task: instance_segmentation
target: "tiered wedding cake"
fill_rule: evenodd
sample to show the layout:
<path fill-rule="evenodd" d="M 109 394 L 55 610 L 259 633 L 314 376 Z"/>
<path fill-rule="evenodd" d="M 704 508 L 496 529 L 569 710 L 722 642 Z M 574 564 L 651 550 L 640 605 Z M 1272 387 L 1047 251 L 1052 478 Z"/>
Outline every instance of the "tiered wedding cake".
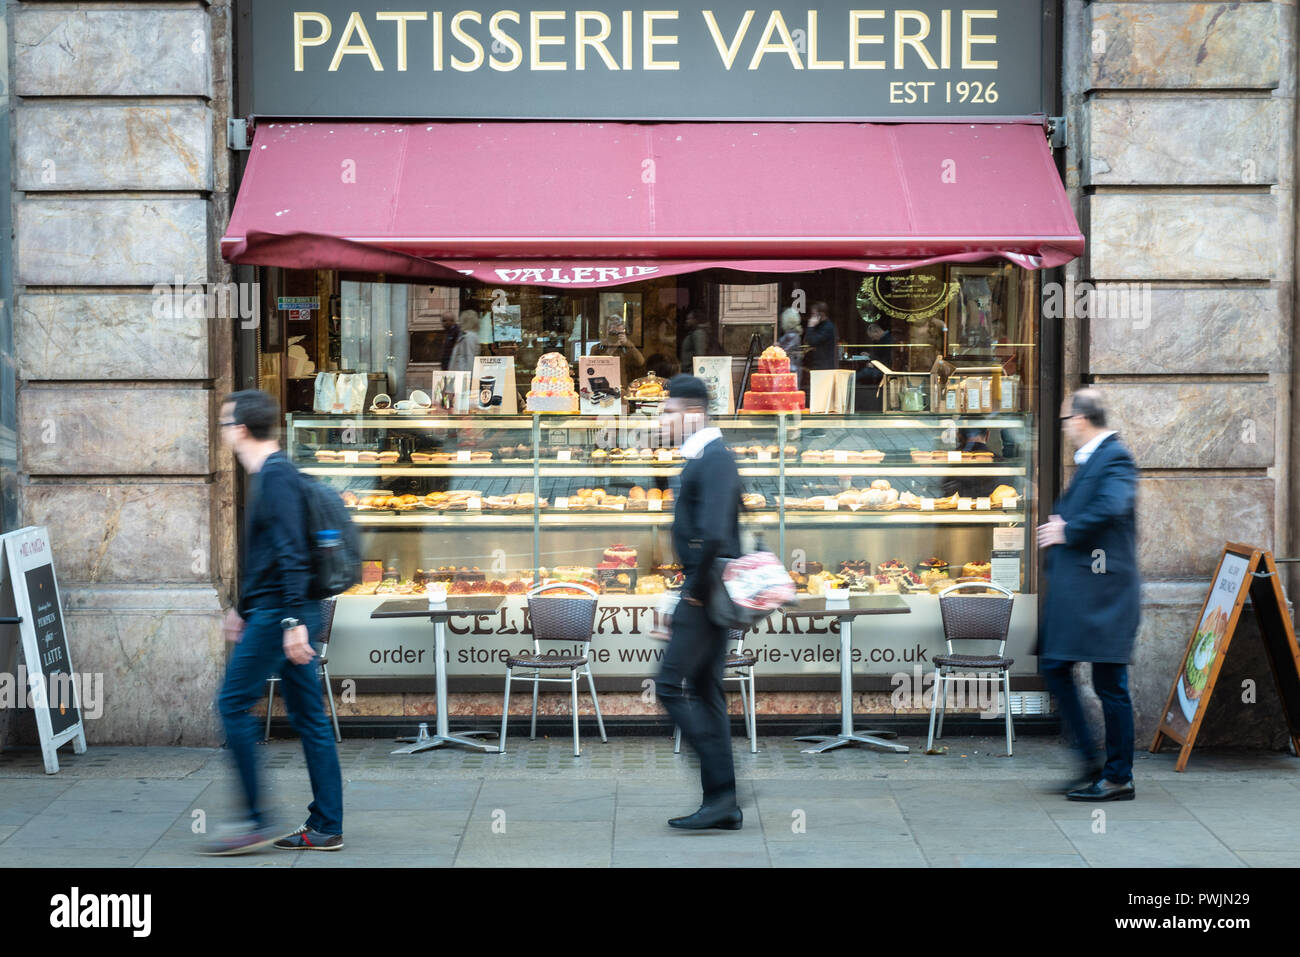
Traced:
<path fill-rule="evenodd" d="M 773 412 L 794 411 L 805 411 L 807 406 L 805 392 L 797 389 L 797 374 L 790 372 L 789 356 L 779 347 L 774 345 L 764 350 L 758 361 L 758 371 L 750 376 L 750 390 L 744 393 L 741 411 Z"/>
<path fill-rule="evenodd" d="M 545 353 L 538 361 L 526 400 L 526 410 L 532 412 L 552 412 L 577 413 L 579 405 L 578 398 L 567 360 L 560 352 Z"/>

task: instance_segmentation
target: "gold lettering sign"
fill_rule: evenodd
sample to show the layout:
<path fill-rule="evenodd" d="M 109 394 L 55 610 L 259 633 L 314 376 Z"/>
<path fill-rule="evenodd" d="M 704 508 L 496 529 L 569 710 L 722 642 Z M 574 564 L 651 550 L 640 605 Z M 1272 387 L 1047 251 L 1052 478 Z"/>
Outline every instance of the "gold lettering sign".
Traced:
<path fill-rule="evenodd" d="M 941 312 L 958 294 L 959 282 L 946 282 L 938 275 L 928 272 L 911 272 L 899 274 L 868 275 L 862 282 L 857 300 L 859 311 L 864 314 L 877 311 L 893 318 L 914 322 L 929 319 Z"/>

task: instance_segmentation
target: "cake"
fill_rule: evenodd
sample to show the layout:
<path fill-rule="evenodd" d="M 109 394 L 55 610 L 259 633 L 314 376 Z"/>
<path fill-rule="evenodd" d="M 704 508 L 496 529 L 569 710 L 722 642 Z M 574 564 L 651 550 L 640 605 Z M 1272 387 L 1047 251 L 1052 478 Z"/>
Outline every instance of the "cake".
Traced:
<path fill-rule="evenodd" d="M 806 410 L 806 393 L 797 389 L 796 376 L 791 372 L 788 355 L 779 346 L 770 346 L 759 356 L 758 371 L 750 376 L 750 389 L 744 393 L 741 411 L 760 412 L 796 412 Z"/>
<path fill-rule="evenodd" d="M 987 562 L 968 562 L 962 566 L 962 577 L 970 577 L 983 578 L 987 580 L 991 578 L 991 564 Z"/>
<path fill-rule="evenodd" d="M 637 550 L 629 545 L 616 544 L 605 549 L 599 568 L 635 568 L 637 563 Z"/>
<path fill-rule="evenodd" d="M 578 412 L 578 398 L 567 360 L 560 352 L 545 353 L 538 361 L 526 400 L 526 410 L 532 412 L 551 412 L 574 413 Z"/>

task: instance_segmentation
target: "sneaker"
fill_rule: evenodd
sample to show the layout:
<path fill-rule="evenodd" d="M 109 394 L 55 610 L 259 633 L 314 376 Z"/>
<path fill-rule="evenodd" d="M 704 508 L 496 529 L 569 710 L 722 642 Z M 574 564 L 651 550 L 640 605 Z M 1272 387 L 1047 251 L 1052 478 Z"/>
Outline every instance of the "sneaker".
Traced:
<path fill-rule="evenodd" d="M 281 849 L 305 849 L 327 851 L 336 851 L 344 847 L 342 834 L 326 834 L 313 830 L 304 824 L 288 835 L 274 842 L 274 847 Z"/>
<path fill-rule="evenodd" d="M 271 845 L 282 832 L 275 828 L 245 826 L 233 830 L 226 834 L 220 835 L 200 847 L 196 853 L 205 856 L 229 856 L 249 853 Z"/>

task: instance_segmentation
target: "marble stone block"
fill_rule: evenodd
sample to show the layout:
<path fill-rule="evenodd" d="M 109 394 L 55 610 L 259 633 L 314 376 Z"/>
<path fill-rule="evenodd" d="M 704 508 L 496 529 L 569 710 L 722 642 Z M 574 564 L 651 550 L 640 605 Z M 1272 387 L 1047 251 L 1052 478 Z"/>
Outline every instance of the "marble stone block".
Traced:
<path fill-rule="evenodd" d="M 1275 480 L 1263 477 L 1198 475 L 1193 473 L 1184 478 L 1154 477 L 1140 479 L 1138 494 L 1138 568 L 1144 579 L 1209 579 L 1225 542 L 1238 542 L 1264 548 L 1273 548 Z"/>
<path fill-rule="evenodd" d="M 1184 98 L 1107 97 L 1090 100 L 1085 109 L 1088 132 L 1088 146 L 1083 152 L 1082 185 L 1154 185 L 1275 184 L 1279 182 L 1280 126 L 1284 101 L 1265 97 L 1218 98 L 1190 97 Z"/>
<path fill-rule="evenodd" d="M 210 108 L 197 105 L 153 106 L 101 106 L 89 107 L 24 101 L 15 112 L 16 171 L 17 188 L 28 191 L 108 190 L 129 189 L 154 190 L 211 190 L 213 169 L 212 117 Z"/>
<path fill-rule="evenodd" d="M 15 339 L 19 378 L 25 381 L 54 380 L 177 380 L 210 378 L 209 334 L 212 321 L 200 315 L 178 315 L 167 298 L 147 294 L 117 295 L 48 294 L 19 296 L 15 313 Z"/>
<path fill-rule="evenodd" d="M 1278 287 L 1260 289 L 1244 288 L 1205 289 L 1199 288 L 1157 288 L 1139 292 L 1149 304 L 1149 315 L 1099 316 L 1088 316 L 1088 372 L 1106 375 L 1137 374 L 1249 373 L 1285 372 L 1289 370 L 1288 328 Z"/>
<path fill-rule="evenodd" d="M 216 594 L 210 587 L 139 590 L 64 588 L 70 652 L 76 671 L 99 676 L 103 691 L 100 716 L 84 722 L 89 744 L 210 747 L 219 745 L 224 737 L 214 703 L 224 674 L 225 644 L 221 633 L 222 611 Z"/>
<path fill-rule="evenodd" d="M 211 579 L 212 486 L 206 483 L 178 484 L 34 484 L 23 487 L 20 506 L 24 524 L 48 526 L 60 581 L 88 583 L 139 583 L 152 584 L 205 582 Z"/>
<path fill-rule="evenodd" d="M 1274 387 L 1266 382 L 1234 382 L 1215 381 L 1196 383 L 1108 383 L 1104 390 L 1111 417 L 1108 427 L 1118 428 L 1141 468 L 1184 469 L 1269 467 L 1275 463 L 1274 424 L 1277 402 Z"/>
<path fill-rule="evenodd" d="M 132 3 L 132 9 L 41 9 L 42 5 L 26 3 L 11 13 L 14 42 L 14 91 L 21 96 L 153 96 L 176 95 L 212 96 L 212 42 L 209 15 L 205 9 L 158 9 Z"/>
<path fill-rule="evenodd" d="M 207 202 L 200 199 L 26 199 L 15 204 L 17 284 L 31 285 L 153 285 L 160 282 L 205 282 L 208 264 Z"/>
<path fill-rule="evenodd" d="M 1094 280 L 1278 279 L 1278 250 L 1290 240 L 1283 234 L 1275 196 L 1257 193 L 1188 195 L 1103 193 L 1090 196 L 1088 250 L 1091 275 Z"/>
<path fill-rule="evenodd" d="M 1090 85 L 1093 89 L 1178 89 L 1189 88 L 1270 89 L 1279 86 L 1282 66 L 1281 27 L 1282 3 L 1166 3 L 1126 2 L 1091 4 L 1089 25 Z"/>
<path fill-rule="evenodd" d="M 200 475 L 212 470 L 209 460 L 212 392 L 202 389 L 131 389 L 80 385 L 68 387 L 25 387 L 19 394 L 19 425 L 21 456 L 26 473 L 33 475 Z"/>

